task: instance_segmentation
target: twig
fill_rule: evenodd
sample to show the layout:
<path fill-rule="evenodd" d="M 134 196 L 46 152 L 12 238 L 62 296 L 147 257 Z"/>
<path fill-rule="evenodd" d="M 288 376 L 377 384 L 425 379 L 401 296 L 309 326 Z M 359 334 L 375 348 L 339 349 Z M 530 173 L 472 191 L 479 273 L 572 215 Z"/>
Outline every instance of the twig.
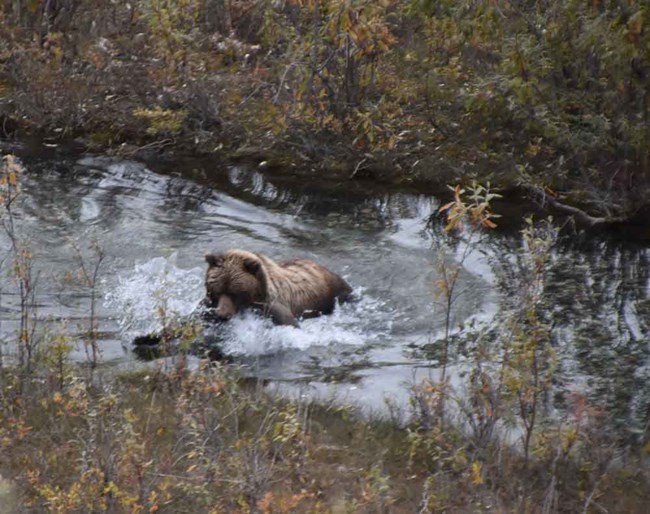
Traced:
<path fill-rule="evenodd" d="M 363 164 L 367 161 L 367 158 L 363 158 L 355 167 L 355 168 L 349 177 L 350 178 L 354 178 L 357 173 L 360 169 Z"/>
<path fill-rule="evenodd" d="M 608 511 L 602 506 L 596 502 L 593 498 L 600 484 L 609 470 L 612 465 L 612 461 L 611 459 L 604 471 L 598 479 L 594 485 L 591 491 L 587 497 L 583 509 L 583 514 L 587 514 L 589 506 L 592 504 L 602 512 L 608 514 Z"/>
<path fill-rule="evenodd" d="M 279 96 L 281 93 L 287 75 L 290 70 L 294 67 L 299 65 L 301 64 L 297 62 L 293 62 L 288 65 L 287 65 L 283 74 L 280 80 L 276 94 L 274 97 L 273 102 L 275 104 L 277 104 L 279 100 Z"/>

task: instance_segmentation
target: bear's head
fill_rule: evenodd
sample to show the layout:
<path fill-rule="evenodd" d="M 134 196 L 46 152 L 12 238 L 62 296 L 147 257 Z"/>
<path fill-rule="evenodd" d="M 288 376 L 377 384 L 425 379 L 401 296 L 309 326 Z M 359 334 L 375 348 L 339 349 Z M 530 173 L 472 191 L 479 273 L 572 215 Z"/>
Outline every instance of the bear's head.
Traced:
<path fill-rule="evenodd" d="M 214 308 L 217 317 L 224 320 L 229 319 L 241 310 L 264 301 L 266 291 L 264 285 L 261 259 L 254 254 L 242 251 L 231 251 L 221 254 L 209 254 L 205 256 L 208 267 L 206 275 L 206 302 L 210 308 Z"/>

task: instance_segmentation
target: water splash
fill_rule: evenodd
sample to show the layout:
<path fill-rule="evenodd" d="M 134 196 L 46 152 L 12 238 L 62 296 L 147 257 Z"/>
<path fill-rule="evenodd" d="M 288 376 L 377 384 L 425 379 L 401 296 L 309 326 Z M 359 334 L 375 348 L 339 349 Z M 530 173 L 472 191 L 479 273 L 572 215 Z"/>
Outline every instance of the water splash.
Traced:
<path fill-rule="evenodd" d="M 133 270 L 119 277 L 113 286 L 105 285 L 107 292 L 104 299 L 104 305 L 113 312 L 118 313 L 117 321 L 125 339 L 138 335 L 161 330 L 164 318 L 169 319 L 191 315 L 204 295 L 204 272 L 201 268 L 183 269 L 176 266 L 177 252 L 167 257 L 157 257 L 143 263 L 136 264 Z"/>
<path fill-rule="evenodd" d="M 302 350 L 317 346 L 325 347 L 360 346 L 380 342 L 390 335 L 394 314 L 389 306 L 384 302 L 364 294 L 361 288 L 354 292 L 360 298 L 356 301 L 337 306 L 333 314 L 302 320 L 298 328 L 290 326 L 275 326 L 269 319 L 265 319 L 251 312 L 245 312 L 235 317 L 226 325 L 223 333 L 224 349 L 227 354 L 252 356 L 269 354 L 291 349 Z"/>

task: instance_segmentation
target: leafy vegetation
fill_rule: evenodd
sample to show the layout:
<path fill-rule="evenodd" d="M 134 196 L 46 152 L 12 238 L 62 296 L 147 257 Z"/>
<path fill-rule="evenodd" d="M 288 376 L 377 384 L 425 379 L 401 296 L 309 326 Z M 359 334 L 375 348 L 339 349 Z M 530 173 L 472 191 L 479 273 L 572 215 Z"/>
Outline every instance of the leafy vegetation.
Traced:
<path fill-rule="evenodd" d="M 537 431 L 530 459 L 497 437 L 465 432 L 449 421 L 443 431 L 438 424 L 428 425 L 416 414 L 404 425 L 380 419 L 367 420 L 345 407 L 286 402 L 264 393 L 259 384 L 248 384 L 237 377 L 236 371 L 205 363 L 199 370 L 189 371 L 180 364 L 172 368 L 159 367 L 147 372 L 102 379 L 91 385 L 71 365 L 59 384 L 57 370 L 44 365 L 29 381 L 29 395 L 18 395 L 14 374 L 6 372 L 0 412 L 0 443 L 3 455 L 0 473 L 11 481 L 6 494 L 0 489 L 0 506 L 12 505 L 8 513 L 143 512 L 206 513 L 229 512 L 291 513 L 304 512 L 465 512 L 469 511 L 526 512 L 644 512 L 648 501 L 647 472 L 630 460 L 624 468 L 611 464 L 621 454 L 610 445 L 598 427 L 598 414 L 577 397 L 568 417 Z M 485 387 L 476 376 L 472 414 L 488 416 Z M 430 398 L 426 384 L 418 392 L 418 399 Z"/>
<path fill-rule="evenodd" d="M 547 204 L 574 215 L 588 225 L 625 221 L 641 215 L 648 198 L 650 13 L 642 1 L 603 1 L 487 2 L 432 0 L 293 0 L 289 2 L 201 0 L 147 0 L 104 2 L 31 2 L 18 0 L 1 4 L 0 83 L 2 125 L 5 132 L 37 131 L 50 137 L 81 137 L 93 148 L 111 147 L 127 153 L 165 149 L 208 152 L 224 150 L 273 162 L 318 165 L 325 173 L 426 186 L 474 178 L 504 187 L 522 186 Z"/>

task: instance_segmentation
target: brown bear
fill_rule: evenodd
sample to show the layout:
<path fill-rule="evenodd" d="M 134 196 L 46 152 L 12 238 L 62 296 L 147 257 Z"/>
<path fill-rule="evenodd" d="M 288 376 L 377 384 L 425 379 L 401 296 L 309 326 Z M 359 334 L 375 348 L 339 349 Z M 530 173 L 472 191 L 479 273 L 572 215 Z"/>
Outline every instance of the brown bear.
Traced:
<path fill-rule="evenodd" d="M 297 319 L 332 313 L 337 299 L 343 302 L 351 296 L 352 289 L 344 279 L 322 266 L 310 260 L 299 259 L 278 263 L 263 255 L 237 249 L 232 249 L 220 254 L 207 254 L 206 293 L 205 305 L 212 310 L 219 320 L 228 320 L 240 310 L 251 307 L 260 309 L 263 314 L 270 316 L 276 324 L 297 326 Z"/>

